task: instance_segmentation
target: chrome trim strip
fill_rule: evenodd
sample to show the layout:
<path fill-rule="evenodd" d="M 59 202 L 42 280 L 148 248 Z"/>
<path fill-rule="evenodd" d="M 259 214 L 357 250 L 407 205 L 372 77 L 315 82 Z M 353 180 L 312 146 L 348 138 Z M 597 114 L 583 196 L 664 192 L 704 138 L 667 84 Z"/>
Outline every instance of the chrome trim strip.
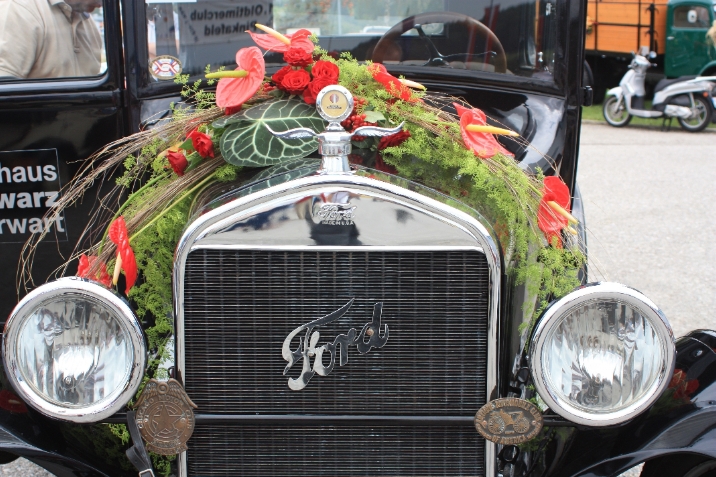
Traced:
<path fill-rule="evenodd" d="M 2 342 L 3 361 L 6 373 L 20 397 L 34 408 L 44 415 L 65 421 L 80 423 L 93 423 L 112 416 L 134 397 L 143 377 L 146 363 L 146 351 L 143 331 L 141 325 L 127 302 L 113 291 L 91 281 L 75 277 L 64 277 L 36 288 L 23 298 L 13 310 L 5 326 Z M 126 384 L 98 402 L 83 408 L 63 406 L 46 400 L 39 396 L 25 380 L 20 370 L 17 354 L 17 339 L 23 323 L 39 304 L 46 302 L 65 293 L 84 294 L 104 303 L 118 316 L 132 344 L 133 361 Z"/>
<path fill-rule="evenodd" d="M 323 251 L 374 251 L 378 250 L 383 251 L 477 251 L 485 254 L 483 247 L 459 246 L 461 247 L 439 246 L 432 247 L 430 246 L 329 246 L 282 246 L 278 245 L 264 246 L 223 245 L 212 244 L 204 245 L 192 246 L 190 251 L 201 250 L 251 250 L 300 251 L 315 250 L 319 249 Z"/>
<path fill-rule="evenodd" d="M 197 248 L 209 248 L 209 244 L 198 246 L 197 242 L 222 228 L 254 214 L 261 208 L 274 201 L 304 197 L 317 190 L 323 193 L 346 191 L 370 195 L 388 201 L 397 203 L 428 215 L 466 233 L 485 255 L 490 269 L 490 305 L 488 325 L 487 380 L 486 401 L 493 399 L 497 396 L 497 362 L 499 354 L 499 327 L 500 291 L 502 272 L 501 256 L 497 242 L 491 235 L 483 219 L 477 211 L 465 206 L 469 213 L 446 203 L 459 204 L 456 200 L 419 185 L 436 198 L 432 198 L 396 185 L 367 177 L 347 175 L 313 175 L 284 183 L 236 199 L 204 214 L 188 226 L 178 244 L 175 256 L 173 281 L 176 342 L 176 376 L 183 384 L 184 356 L 184 324 L 183 307 L 184 271 L 188 253 Z M 486 440 L 485 457 L 486 476 L 495 476 L 496 444 Z M 179 460 L 179 477 L 187 477 L 186 456 Z M 452 244 L 453 249 L 464 249 L 468 244 L 463 242 Z M 373 246 L 371 250 L 382 250 L 382 246 Z M 306 248 L 323 249 L 323 245 Z M 270 245 L 262 248 L 272 249 Z M 443 245 L 444 249 L 452 246 Z M 398 248 L 405 250 L 408 246 Z"/>
<path fill-rule="evenodd" d="M 338 422 L 347 422 L 354 426 L 364 425 L 369 426 L 376 423 L 389 424 L 439 425 L 469 426 L 474 428 L 474 416 L 440 416 L 427 418 L 420 416 L 395 416 L 373 415 L 325 415 L 307 414 L 303 415 L 267 414 L 258 415 L 254 414 L 228 415 L 212 414 L 197 414 L 195 418 L 197 422 L 217 421 L 230 422 L 257 422 L 274 421 L 285 425 L 310 423 L 315 425 L 324 423 L 333 425 Z"/>
<path fill-rule="evenodd" d="M 675 360 L 675 340 L 669 323 L 661 310 L 649 299 L 638 291 L 621 284 L 606 282 L 597 282 L 580 287 L 550 305 L 540 319 L 534 332 L 530 353 L 531 370 L 537 392 L 550 408 L 569 421 L 589 426 L 606 426 L 619 424 L 635 417 L 648 408 L 664 391 L 669 383 Z M 632 306 L 648 317 L 664 343 L 666 355 L 660 377 L 652 387 L 651 394 L 643 397 L 633 404 L 619 411 L 611 413 L 590 413 L 575 408 L 551 392 L 542 368 L 541 351 L 550 330 L 568 313 L 576 307 L 596 299 L 611 300 L 624 302 Z"/>

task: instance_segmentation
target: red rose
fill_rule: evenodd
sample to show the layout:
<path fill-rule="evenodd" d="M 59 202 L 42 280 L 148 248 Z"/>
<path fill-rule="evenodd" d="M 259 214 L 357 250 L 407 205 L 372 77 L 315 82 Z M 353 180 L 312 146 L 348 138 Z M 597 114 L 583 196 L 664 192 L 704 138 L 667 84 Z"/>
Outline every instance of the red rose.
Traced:
<path fill-rule="evenodd" d="M 309 84 L 311 79 L 309 73 L 302 69 L 298 70 L 293 70 L 288 72 L 282 79 L 280 85 L 282 89 L 293 95 L 301 94 Z"/>
<path fill-rule="evenodd" d="M 329 61 L 324 61 L 318 60 L 314 65 L 311 70 L 311 74 L 315 80 L 319 78 L 329 78 L 334 82 L 329 84 L 336 84 L 338 80 L 339 76 L 339 70 L 338 66 L 333 63 Z"/>
<path fill-rule="evenodd" d="M 179 152 L 172 152 L 170 151 L 167 155 L 167 157 L 171 167 L 178 176 L 182 176 L 185 170 L 188 166 L 188 162 L 186 158 L 183 153 Z"/>
<path fill-rule="evenodd" d="M 214 157 L 214 148 L 213 143 L 210 137 L 206 134 L 202 133 L 195 129 L 187 135 L 187 138 L 192 140 L 192 144 L 195 150 L 204 158 L 209 157 Z"/>
<path fill-rule="evenodd" d="M 316 78 L 310 83 L 303 93 L 303 98 L 306 103 L 312 105 L 316 104 L 316 99 L 319 92 L 325 87 L 330 85 L 338 83 L 327 78 Z"/>
<path fill-rule="evenodd" d="M 411 136 L 409 130 L 404 130 L 395 134 L 381 138 L 377 147 L 378 150 L 382 150 L 389 147 L 397 146 L 401 144 Z"/>
<path fill-rule="evenodd" d="M 290 66 L 285 66 L 278 71 L 272 76 L 272 80 L 280 89 L 284 89 L 281 87 L 281 83 L 283 79 L 288 72 L 293 71 L 292 67 Z"/>
<path fill-rule="evenodd" d="M 303 67 L 307 66 L 313 62 L 313 58 L 312 53 L 307 51 L 303 48 L 291 47 L 284 54 L 284 59 L 288 64 L 292 66 Z"/>

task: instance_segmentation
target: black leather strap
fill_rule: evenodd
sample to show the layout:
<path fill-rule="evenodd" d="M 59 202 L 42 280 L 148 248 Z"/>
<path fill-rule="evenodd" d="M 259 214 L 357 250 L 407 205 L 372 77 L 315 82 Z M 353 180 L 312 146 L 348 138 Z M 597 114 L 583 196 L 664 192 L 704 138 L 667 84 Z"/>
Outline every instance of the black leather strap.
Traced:
<path fill-rule="evenodd" d="M 135 412 L 130 410 L 127 414 L 127 426 L 132 440 L 133 446 L 125 452 L 130 461 L 135 467 L 139 473 L 139 477 L 155 477 L 153 472 L 151 460 L 145 447 L 139 430 L 136 423 Z"/>

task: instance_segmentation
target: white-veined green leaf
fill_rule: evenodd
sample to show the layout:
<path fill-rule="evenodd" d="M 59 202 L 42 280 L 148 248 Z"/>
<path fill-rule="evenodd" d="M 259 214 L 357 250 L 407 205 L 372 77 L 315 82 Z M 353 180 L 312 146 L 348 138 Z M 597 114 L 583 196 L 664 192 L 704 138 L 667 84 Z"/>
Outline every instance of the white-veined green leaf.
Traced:
<path fill-rule="evenodd" d="M 316 111 L 315 107 L 298 100 L 279 100 L 261 104 L 231 116 L 221 137 L 220 146 L 223 158 L 228 162 L 237 166 L 260 167 L 272 165 L 296 158 L 304 157 L 318 149 L 317 139 L 302 139 L 282 140 L 272 135 L 266 126 L 277 132 L 302 127 L 310 128 L 318 132 L 323 132 L 325 124 Z"/>

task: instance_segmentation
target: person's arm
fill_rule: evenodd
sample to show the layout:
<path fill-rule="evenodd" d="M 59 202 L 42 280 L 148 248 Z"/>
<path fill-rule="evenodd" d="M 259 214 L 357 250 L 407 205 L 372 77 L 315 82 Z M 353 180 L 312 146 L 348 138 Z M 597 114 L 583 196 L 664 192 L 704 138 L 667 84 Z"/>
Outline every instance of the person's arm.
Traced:
<path fill-rule="evenodd" d="M 0 77 L 26 78 L 34 65 L 38 49 L 42 43 L 43 24 L 37 13 L 30 10 L 27 5 L 23 5 L 21 1 L 15 0 L 7 0 L 0 3 Z"/>

